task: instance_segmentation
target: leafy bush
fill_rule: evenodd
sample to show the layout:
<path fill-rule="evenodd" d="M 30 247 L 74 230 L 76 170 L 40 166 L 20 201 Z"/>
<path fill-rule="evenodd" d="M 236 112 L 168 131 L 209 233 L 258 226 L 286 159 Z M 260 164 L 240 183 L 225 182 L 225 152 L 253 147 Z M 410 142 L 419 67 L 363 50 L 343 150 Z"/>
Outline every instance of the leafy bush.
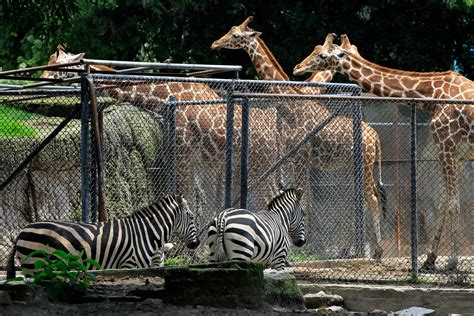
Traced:
<path fill-rule="evenodd" d="M 44 257 L 37 259 L 34 263 L 34 271 L 24 268 L 22 270 L 22 274 L 25 276 L 31 275 L 32 283 L 44 286 L 48 295 L 51 300 L 66 301 L 79 297 L 85 293 L 91 282 L 96 280 L 95 275 L 88 271 L 88 265 L 100 269 L 100 265 L 93 259 L 82 259 L 82 252 L 78 255 L 73 255 L 60 250 L 56 250 L 51 253 L 42 249 L 33 251 L 25 259 L 27 262 L 30 258 L 39 256 Z"/>

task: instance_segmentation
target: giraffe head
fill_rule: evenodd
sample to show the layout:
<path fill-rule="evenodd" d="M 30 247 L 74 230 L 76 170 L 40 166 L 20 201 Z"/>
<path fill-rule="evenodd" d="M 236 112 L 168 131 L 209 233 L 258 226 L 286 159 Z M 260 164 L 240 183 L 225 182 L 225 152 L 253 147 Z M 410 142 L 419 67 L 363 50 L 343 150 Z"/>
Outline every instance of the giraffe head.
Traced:
<path fill-rule="evenodd" d="M 66 46 L 65 44 L 61 44 L 57 46 L 57 50 L 55 53 L 51 54 L 48 63 L 48 65 L 69 63 L 74 62 L 80 61 L 86 53 L 75 54 L 67 53 L 65 52 Z M 40 78 L 51 79 L 63 79 L 76 76 L 75 72 L 55 71 L 44 71 Z M 80 64 L 76 66 L 71 66 L 67 69 L 84 69 Z"/>
<path fill-rule="evenodd" d="M 246 47 L 254 40 L 261 35 L 261 32 L 255 31 L 247 26 L 254 19 L 251 15 L 241 24 L 237 26 L 233 26 L 229 31 L 229 32 L 219 39 L 214 42 L 211 46 L 212 49 L 218 50 L 223 48 L 230 49 L 242 49 Z"/>
<path fill-rule="evenodd" d="M 352 54 L 354 53 L 358 54 L 357 47 L 350 44 L 348 37 L 346 35 L 341 37 L 343 42 L 340 46 L 333 43 L 334 39 L 336 38 L 336 34 L 331 33 L 327 35 L 324 45 L 316 45 L 313 52 L 299 64 L 295 66 L 293 73 L 295 75 L 301 75 L 307 72 L 329 70 L 338 70 L 342 61 L 346 59 L 348 53 Z"/>

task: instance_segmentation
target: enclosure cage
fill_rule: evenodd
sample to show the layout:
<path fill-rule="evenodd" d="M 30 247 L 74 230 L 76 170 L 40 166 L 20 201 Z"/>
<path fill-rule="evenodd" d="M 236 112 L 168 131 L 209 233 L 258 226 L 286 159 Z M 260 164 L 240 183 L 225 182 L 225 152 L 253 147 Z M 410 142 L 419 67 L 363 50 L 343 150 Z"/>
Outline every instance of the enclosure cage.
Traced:
<path fill-rule="evenodd" d="M 47 220 L 68 220 L 92 222 L 106 218 L 121 218 L 167 194 L 179 194 L 185 197 L 194 213 L 201 240 L 205 240 L 208 224 L 217 213 L 227 207 L 241 207 L 256 211 L 266 209 L 268 202 L 282 189 L 289 187 L 304 188 L 303 202 L 307 244 L 301 248 L 291 248 L 286 269 L 301 279 L 341 281 L 401 282 L 421 281 L 431 283 L 472 286 L 473 270 L 473 161 L 465 161 L 459 176 L 459 218 L 439 210 L 444 198 L 443 170 L 438 159 L 438 149 L 432 139 L 427 113 L 416 109 L 423 103 L 450 104 L 469 104 L 473 101 L 365 97 L 358 86 L 350 84 L 328 84 L 237 79 L 240 66 L 191 65 L 83 60 L 84 68 L 80 76 L 52 82 L 0 87 L 0 167 L 0 237 L 0 264 L 4 267 L 15 236 L 26 223 Z M 207 258 L 207 245 L 203 242 L 196 251 L 187 250 L 179 238 L 174 238 L 175 248 L 166 256 L 183 258 L 183 262 L 201 262 Z M 115 73 L 91 72 L 90 63 L 121 68 Z M 425 266 L 428 249 L 438 248 L 435 268 L 429 269 Z M 231 71 L 230 79 L 201 77 Z M 0 72 L 1 78 L 10 78 L 19 72 Z M 172 74 L 167 69 L 187 70 Z M 433 240 L 440 230 L 439 243 Z M 71 82 L 67 87 L 55 83 Z M 47 67 L 36 67 L 28 70 L 41 70 Z"/>

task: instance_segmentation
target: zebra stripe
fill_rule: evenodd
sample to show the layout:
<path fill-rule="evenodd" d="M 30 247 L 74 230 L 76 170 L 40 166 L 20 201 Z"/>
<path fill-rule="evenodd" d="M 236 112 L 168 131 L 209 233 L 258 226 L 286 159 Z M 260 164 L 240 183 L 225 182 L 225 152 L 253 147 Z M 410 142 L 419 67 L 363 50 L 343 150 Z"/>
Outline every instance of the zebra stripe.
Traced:
<path fill-rule="evenodd" d="M 267 211 L 255 212 L 244 209 L 227 209 L 219 213 L 214 219 L 209 227 L 207 243 L 210 249 L 210 261 L 239 260 L 261 262 L 266 267 L 271 267 L 279 270 L 284 268 L 286 261 L 286 257 L 289 251 L 291 242 L 296 246 L 300 247 L 306 243 L 304 225 L 304 214 L 300 202 L 303 193 L 303 189 L 288 189 L 272 199 L 268 206 Z"/>
<path fill-rule="evenodd" d="M 188 248 L 195 249 L 199 244 L 199 240 L 193 220 L 193 215 L 190 210 L 185 199 L 180 196 L 167 196 L 147 207 L 143 208 L 124 218 L 93 224 L 57 221 L 32 223 L 26 226 L 19 234 L 13 250 L 10 256 L 7 268 L 9 277 L 14 277 L 14 258 L 16 250 L 21 266 L 28 269 L 33 269 L 33 264 L 38 258 L 32 258 L 26 262 L 25 257 L 33 251 L 39 249 L 50 251 L 61 250 L 76 255 L 83 251 L 83 258 L 91 258 L 98 262 L 103 269 L 110 268 L 128 268 L 158 266 L 164 261 L 164 247 L 174 232 L 184 237 Z"/>

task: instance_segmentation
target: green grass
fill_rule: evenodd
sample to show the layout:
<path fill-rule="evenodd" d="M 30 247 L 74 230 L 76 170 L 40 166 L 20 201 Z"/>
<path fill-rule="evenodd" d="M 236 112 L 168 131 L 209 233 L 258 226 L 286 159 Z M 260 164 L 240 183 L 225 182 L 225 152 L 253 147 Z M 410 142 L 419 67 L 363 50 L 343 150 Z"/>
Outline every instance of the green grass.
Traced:
<path fill-rule="evenodd" d="M 0 136 L 19 137 L 35 137 L 38 133 L 35 129 L 26 125 L 22 122 L 36 115 L 12 106 L 0 104 Z"/>
<path fill-rule="evenodd" d="M 291 262 L 311 261 L 328 259 L 327 258 L 319 257 L 313 254 L 308 250 L 302 249 L 297 249 L 293 250 L 288 254 L 287 259 Z"/>

